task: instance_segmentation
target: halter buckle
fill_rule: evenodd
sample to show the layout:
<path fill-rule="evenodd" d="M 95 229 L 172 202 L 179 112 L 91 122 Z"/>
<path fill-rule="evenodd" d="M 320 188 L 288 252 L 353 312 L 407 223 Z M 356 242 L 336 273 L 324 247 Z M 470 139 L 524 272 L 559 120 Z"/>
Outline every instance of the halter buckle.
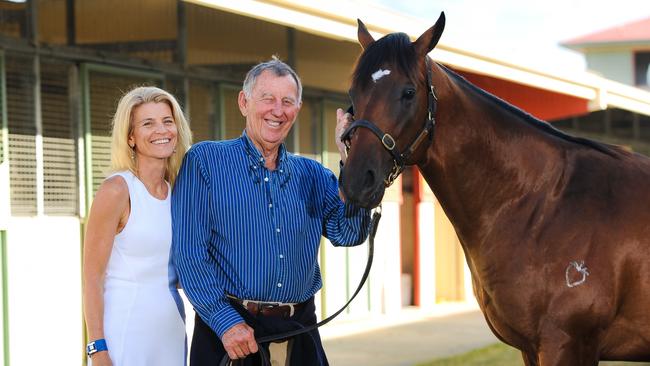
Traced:
<path fill-rule="evenodd" d="M 381 139 L 381 141 L 384 146 L 387 150 L 391 151 L 395 148 L 396 144 L 395 141 L 392 136 L 388 134 L 384 134 Z"/>

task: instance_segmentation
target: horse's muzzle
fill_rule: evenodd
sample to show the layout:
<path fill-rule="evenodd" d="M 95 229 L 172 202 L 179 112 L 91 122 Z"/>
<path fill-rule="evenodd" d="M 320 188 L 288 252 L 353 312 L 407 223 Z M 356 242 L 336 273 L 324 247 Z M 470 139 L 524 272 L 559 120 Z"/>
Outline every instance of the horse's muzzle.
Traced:
<path fill-rule="evenodd" d="M 340 187 L 345 199 L 357 206 L 369 209 L 377 207 L 382 201 L 385 190 L 385 186 L 383 180 L 372 169 L 368 169 L 364 172 L 356 172 L 352 173 L 345 171 L 341 172 L 339 179 Z"/>

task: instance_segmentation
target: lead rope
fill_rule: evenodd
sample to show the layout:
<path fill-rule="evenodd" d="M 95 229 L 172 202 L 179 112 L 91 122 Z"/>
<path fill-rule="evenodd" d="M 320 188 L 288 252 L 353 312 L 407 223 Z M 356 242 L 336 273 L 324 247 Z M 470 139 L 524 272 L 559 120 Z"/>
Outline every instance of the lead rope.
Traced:
<path fill-rule="evenodd" d="M 365 270 L 359 283 L 355 291 L 351 297 L 340 309 L 330 316 L 323 320 L 315 324 L 302 328 L 274 335 L 257 338 L 256 341 L 260 355 L 262 366 L 271 366 L 270 356 L 262 346 L 262 344 L 268 343 L 279 340 L 294 337 L 301 334 L 307 333 L 319 327 L 328 323 L 345 310 L 358 294 L 367 280 L 372 265 L 374 254 L 374 240 L 381 215 L 381 204 L 374 211 L 371 219 L 369 237 L 368 256 Z M 221 366 L 236 366 L 242 364 L 245 359 L 236 360 L 232 361 L 226 353 L 219 364 Z"/>

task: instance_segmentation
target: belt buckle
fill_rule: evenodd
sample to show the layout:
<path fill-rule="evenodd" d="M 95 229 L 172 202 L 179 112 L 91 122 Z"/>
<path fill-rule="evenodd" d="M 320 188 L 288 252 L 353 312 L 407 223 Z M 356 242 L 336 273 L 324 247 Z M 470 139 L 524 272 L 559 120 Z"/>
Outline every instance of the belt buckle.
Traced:
<path fill-rule="evenodd" d="M 289 317 L 292 317 L 295 313 L 295 308 L 293 304 L 289 303 L 283 303 L 277 302 L 275 303 L 261 303 L 265 308 L 272 309 L 277 307 L 278 308 L 286 306 L 288 306 L 290 310 L 289 313 Z"/>
<path fill-rule="evenodd" d="M 262 308 L 271 309 L 277 307 L 288 306 L 290 310 L 289 313 L 289 317 L 292 317 L 295 313 L 295 308 L 294 304 L 288 303 L 272 302 L 274 303 L 264 302 L 254 301 L 250 300 L 240 299 L 242 306 L 247 310 L 249 304 L 256 304 L 259 312 Z"/>
<path fill-rule="evenodd" d="M 274 304 L 279 307 L 288 306 L 290 310 L 289 313 L 289 317 L 292 317 L 295 313 L 295 311 L 294 304 L 288 303 L 281 303 L 279 302 Z"/>

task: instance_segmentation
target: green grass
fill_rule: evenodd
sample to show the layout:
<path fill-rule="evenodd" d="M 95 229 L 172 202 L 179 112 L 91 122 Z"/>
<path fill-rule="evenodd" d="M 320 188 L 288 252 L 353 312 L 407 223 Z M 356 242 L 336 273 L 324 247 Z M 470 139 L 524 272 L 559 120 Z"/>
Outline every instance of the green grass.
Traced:
<path fill-rule="evenodd" d="M 523 366 L 523 360 L 519 351 L 502 343 L 498 343 L 484 348 L 474 350 L 464 354 L 448 358 L 435 360 L 417 365 L 415 366 Z M 614 362 L 600 362 L 599 366 L 639 366 L 650 365 L 650 363 Z"/>

